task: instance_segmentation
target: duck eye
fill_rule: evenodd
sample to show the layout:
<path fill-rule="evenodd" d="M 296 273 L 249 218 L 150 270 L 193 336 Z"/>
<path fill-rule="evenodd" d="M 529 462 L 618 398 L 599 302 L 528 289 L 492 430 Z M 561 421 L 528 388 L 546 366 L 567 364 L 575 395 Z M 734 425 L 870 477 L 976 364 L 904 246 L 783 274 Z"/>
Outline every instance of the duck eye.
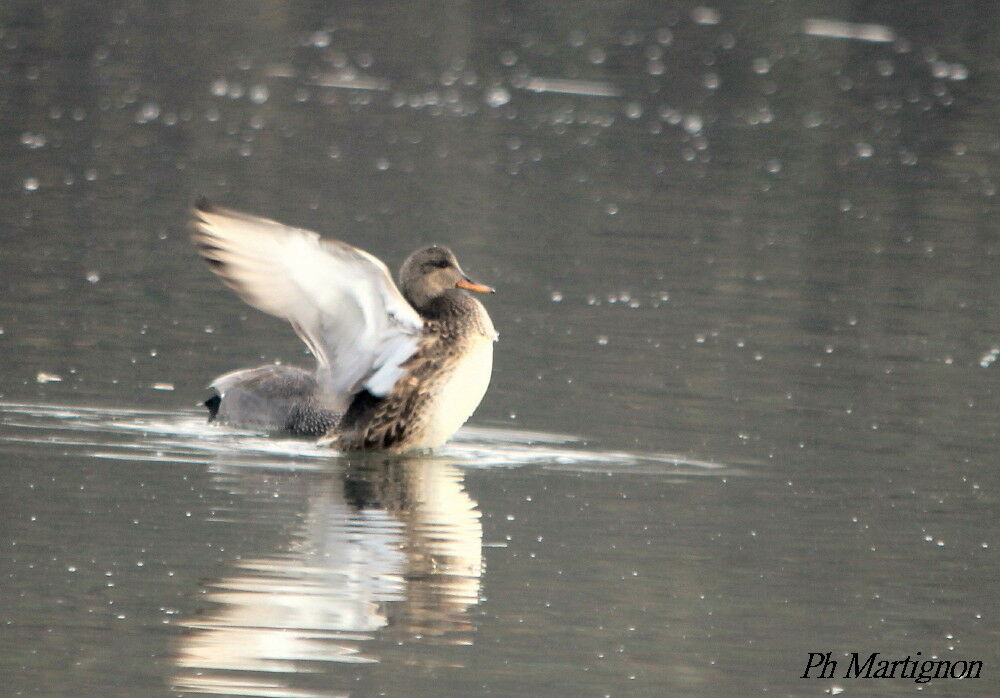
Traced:
<path fill-rule="evenodd" d="M 433 261 L 433 266 L 443 269 L 450 266 L 449 260 L 439 260 L 434 262 Z"/>

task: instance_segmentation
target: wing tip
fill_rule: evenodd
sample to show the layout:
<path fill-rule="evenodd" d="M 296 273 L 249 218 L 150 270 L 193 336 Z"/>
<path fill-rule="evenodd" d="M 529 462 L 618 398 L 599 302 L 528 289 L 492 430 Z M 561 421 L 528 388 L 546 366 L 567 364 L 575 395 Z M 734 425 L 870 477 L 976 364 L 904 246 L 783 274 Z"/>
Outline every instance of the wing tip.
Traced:
<path fill-rule="evenodd" d="M 215 207 L 205 195 L 198 195 L 193 206 L 193 210 L 198 213 L 211 213 L 215 211 Z"/>

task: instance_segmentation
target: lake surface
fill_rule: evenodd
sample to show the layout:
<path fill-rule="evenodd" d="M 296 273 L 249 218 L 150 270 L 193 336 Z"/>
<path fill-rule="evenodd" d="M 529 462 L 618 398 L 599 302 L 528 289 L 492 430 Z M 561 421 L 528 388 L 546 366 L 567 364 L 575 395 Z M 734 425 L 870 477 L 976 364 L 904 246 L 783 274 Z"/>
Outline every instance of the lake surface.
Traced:
<path fill-rule="evenodd" d="M 0 662 L 4 695 L 473 696 L 997 695 L 1000 691 L 997 581 L 1000 379 L 1000 167 L 1000 16 L 990 4 L 961 2 L 487 3 L 9 2 L 0 8 Z M 451 245 L 471 276 L 498 289 L 486 302 L 500 334 L 491 389 L 466 429 L 437 453 L 402 459 L 339 457 L 308 442 L 206 425 L 199 403 L 216 374 L 273 361 L 309 366 L 311 359 L 288 326 L 246 306 L 207 272 L 187 240 L 188 208 L 197 195 L 349 241 L 396 267 L 410 250 L 432 241 Z M 849 653 L 984 662 L 980 679 L 844 679 Z M 841 665 L 834 678 L 801 678 L 811 652 L 831 652 Z"/>

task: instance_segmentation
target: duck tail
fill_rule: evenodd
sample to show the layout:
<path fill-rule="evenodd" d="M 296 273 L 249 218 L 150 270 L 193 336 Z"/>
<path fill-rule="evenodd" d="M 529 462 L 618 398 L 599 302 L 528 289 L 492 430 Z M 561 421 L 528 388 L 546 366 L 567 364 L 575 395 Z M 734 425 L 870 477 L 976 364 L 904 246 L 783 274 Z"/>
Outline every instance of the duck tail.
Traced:
<path fill-rule="evenodd" d="M 209 398 L 203 402 L 204 406 L 208 409 L 209 413 L 208 422 L 211 422 L 215 420 L 218 414 L 221 402 L 221 396 L 217 394 Z"/>

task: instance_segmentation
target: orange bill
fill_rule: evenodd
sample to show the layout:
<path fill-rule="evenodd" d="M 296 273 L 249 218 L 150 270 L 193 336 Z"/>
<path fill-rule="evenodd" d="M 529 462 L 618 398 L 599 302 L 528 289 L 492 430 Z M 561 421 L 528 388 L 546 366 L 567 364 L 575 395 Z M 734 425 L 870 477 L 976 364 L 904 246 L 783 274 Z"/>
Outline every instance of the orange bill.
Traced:
<path fill-rule="evenodd" d="M 456 283 L 456 287 L 479 293 L 495 293 L 495 289 L 489 286 L 475 282 L 467 277 L 464 277 L 457 282 Z"/>

